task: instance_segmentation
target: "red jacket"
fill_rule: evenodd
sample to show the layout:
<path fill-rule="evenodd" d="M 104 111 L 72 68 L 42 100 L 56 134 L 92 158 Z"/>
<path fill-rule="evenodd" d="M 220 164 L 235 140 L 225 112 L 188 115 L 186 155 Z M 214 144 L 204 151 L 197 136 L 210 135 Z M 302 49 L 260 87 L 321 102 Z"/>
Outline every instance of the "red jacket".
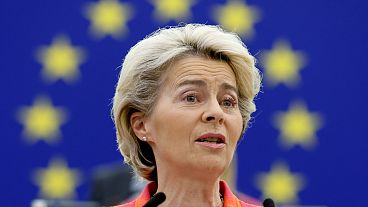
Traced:
<path fill-rule="evenodd" d="M 254 205 L 246 203 L 240 200 L 233 194 L 228 186 L 224 181 L 220 181 L 220 193 L 223 195 L 224 207 L 259 207 L 259 206 Z M 141 194 L 134 200 L 128 203 L 117 206 L 115 207 L 141 207 L 148 202 L 152 195 L 156 192 L 157 188 L 157 187 L 156 183 L 152 182 L 151 181 L 145 188 Z"/>

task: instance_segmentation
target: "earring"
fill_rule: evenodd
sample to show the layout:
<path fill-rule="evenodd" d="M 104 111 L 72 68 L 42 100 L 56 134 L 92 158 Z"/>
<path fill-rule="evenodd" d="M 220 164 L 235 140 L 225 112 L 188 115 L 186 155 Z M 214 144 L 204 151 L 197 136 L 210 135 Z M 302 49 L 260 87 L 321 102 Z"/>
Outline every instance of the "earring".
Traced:
<path fill-rule="evenodd" d="M 147 139 L 144 135 L 142 138 L 142 141 L 146 142 L 147 140 Z"/>

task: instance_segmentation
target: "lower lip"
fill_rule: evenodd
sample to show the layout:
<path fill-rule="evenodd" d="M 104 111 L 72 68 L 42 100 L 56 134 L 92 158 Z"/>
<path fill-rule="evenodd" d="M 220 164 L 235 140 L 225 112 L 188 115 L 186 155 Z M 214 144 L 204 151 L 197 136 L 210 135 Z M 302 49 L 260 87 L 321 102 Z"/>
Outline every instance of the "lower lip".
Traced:
<path fill-rule="evenodd" d="M 220 149 L 225 147 L 225 144 L 223 143 L 218 143 L 202 142 L 197 142 L 195 143 L 205 147 L 215 149 Z"/>

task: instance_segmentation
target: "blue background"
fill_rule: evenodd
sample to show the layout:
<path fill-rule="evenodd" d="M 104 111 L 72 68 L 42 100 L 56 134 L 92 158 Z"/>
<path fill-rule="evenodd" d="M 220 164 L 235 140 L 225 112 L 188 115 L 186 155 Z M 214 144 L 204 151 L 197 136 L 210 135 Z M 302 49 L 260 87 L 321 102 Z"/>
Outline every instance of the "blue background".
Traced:
<path fill-rule="evenodd" d="M 10 1 L 2 0 L 0 4 L 0 120 L 1 136 L 0 155 L 0 206 L 28 206 L 31 200 L 38 196 L 38 187 L 32 181 L 32 172 L 38 167 L 46 167 L 52 157 L 61 156 L 68 162 L 68 166 L 80 170 L 82 174 L 82 183 L 77 188 L 77 200 L 87 200 L 90 183 L 91 170 L 98 165 L 122 160 L 116 145 L 114 128 L 110 116 L 111 101 L 121 62 L 128 49 L 145 36 L 160 27 L 167 25 L 177 25 L 175 21 L 160 23 L 153 19 L 154 6 L 148 1 L 127 1 L 136 8 L 133 18 L 128 24 L 128 34 L 120 40 L 108 37 L 97 40 L 89 35 L 89 20 L 83 16 L 82 9 L 89 1 L 76 0 L 72 1 L 60 0 L 48 1 Z M 268 172 L 274 161 L 281 160 L 287 163 L 291 171 L 301 173 L 307 180 L 306 186 L 299 194 L 299 204 L 309 205 L 348 206 L 365 206 L 362 201 L 366 194 L 368 167 L 368 143 L 366 130 L 368 75 L 367 7 L 365 1 L 351 0 L 327 0 L 323 1 L 309 0 L 285 0 L 263 1 L 248 0 L 247 4 L 258 7 L 261 12 L 261 19 L 255 26 L 255 36 L 248 41 L 244 39 L 252 54 L 258 54 L 264 49 L 270 49 L 275 40 L 281 38 L 287 39 L 296 50 L 301 50 L 307 55 L 308 61 L 301 73 L 301 84 L 292 90 L 284 85 L 269 87 L 266 83 L 256 101 L 258 109 L 252 125 L 238 149 L 239 162 L 238 171 L 238 187 L 240 191 L 257 197 L 261 197 L 261 192 L 254 186 L 254 178 L 258 172 Z M 311 151 L 297 146 L 290 149 L 281 148 L 277 139 L 279 132 L 271 123 L 271 118 L 275 111 L 286 111 L 290 103 L 296 99 L 305 101 L 310 111 L 322 113 L 324 126 L 317 131 L 317 145 Z M 55 105 L 67 108 L 69 121 L 61 127 L 62 137 L 58 143 L 53 145 L 40 141 L 33 144 L 27 143 L 21 133 L 23 127 L 16 119 L 17 110 L 23 106 L 30 106 L 37 95 L 47 95 Z M 64 34 L 71 38 L 71 44 L 85 48 L 86 60 L 80 67 L 81 77 L 77 83 L 69 84 L 59 80 L 51 84 L 41 80 L 41 65 L 36 61 L 35 52 L 40 45 L 48 45 L 57 34 Z M 210 13 L 210 5 L 227 3 L 224 1 L 199 0 L 191 9 L 192 19 L 187 22 L 216 24 Z"/>

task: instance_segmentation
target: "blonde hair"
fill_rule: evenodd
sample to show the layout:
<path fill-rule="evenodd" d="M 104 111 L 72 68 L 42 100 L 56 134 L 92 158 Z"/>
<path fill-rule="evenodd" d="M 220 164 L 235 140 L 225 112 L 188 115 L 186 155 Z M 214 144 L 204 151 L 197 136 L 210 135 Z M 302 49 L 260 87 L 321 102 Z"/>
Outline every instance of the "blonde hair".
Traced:
<path fill-rule="evenodd" d="M 131 127 L 130 120 L 131 114 L 138 111 L 143 112 L 145 116 L 149 116 L 157 99 L 159 90 L 164 80 L 163 77 L 170 64 L 179 58 L 185 57 L 189 55 L 202 56 L 217 60 L 226 61 L 235 73 L 237 85 L 239 92 L 239 107 L 243 120 L 243 132 L 244 132 L 251 115 L 255 110 L 254 98 L 259 91 L 261 79 L 259 71 L 255 66 L 255 59 L 249 52 L 239 37 L 235 34 L 223 31 L 219 26 L 215 26 L 198 24 L 188 24 L 183 26 L 160 29 L 145 38 L 132 47 L 126 56 L 122 66 L 113 101 L 112 114 L 117 132 L 117 139 L 120 151 L 124 157 L 125 162 L 132 166 L 138 175 L 148 180 L 153 181 L 157 180 L 157 174 L 154 155 L 150 146 L 146 143 L 138 139 Z"/>

